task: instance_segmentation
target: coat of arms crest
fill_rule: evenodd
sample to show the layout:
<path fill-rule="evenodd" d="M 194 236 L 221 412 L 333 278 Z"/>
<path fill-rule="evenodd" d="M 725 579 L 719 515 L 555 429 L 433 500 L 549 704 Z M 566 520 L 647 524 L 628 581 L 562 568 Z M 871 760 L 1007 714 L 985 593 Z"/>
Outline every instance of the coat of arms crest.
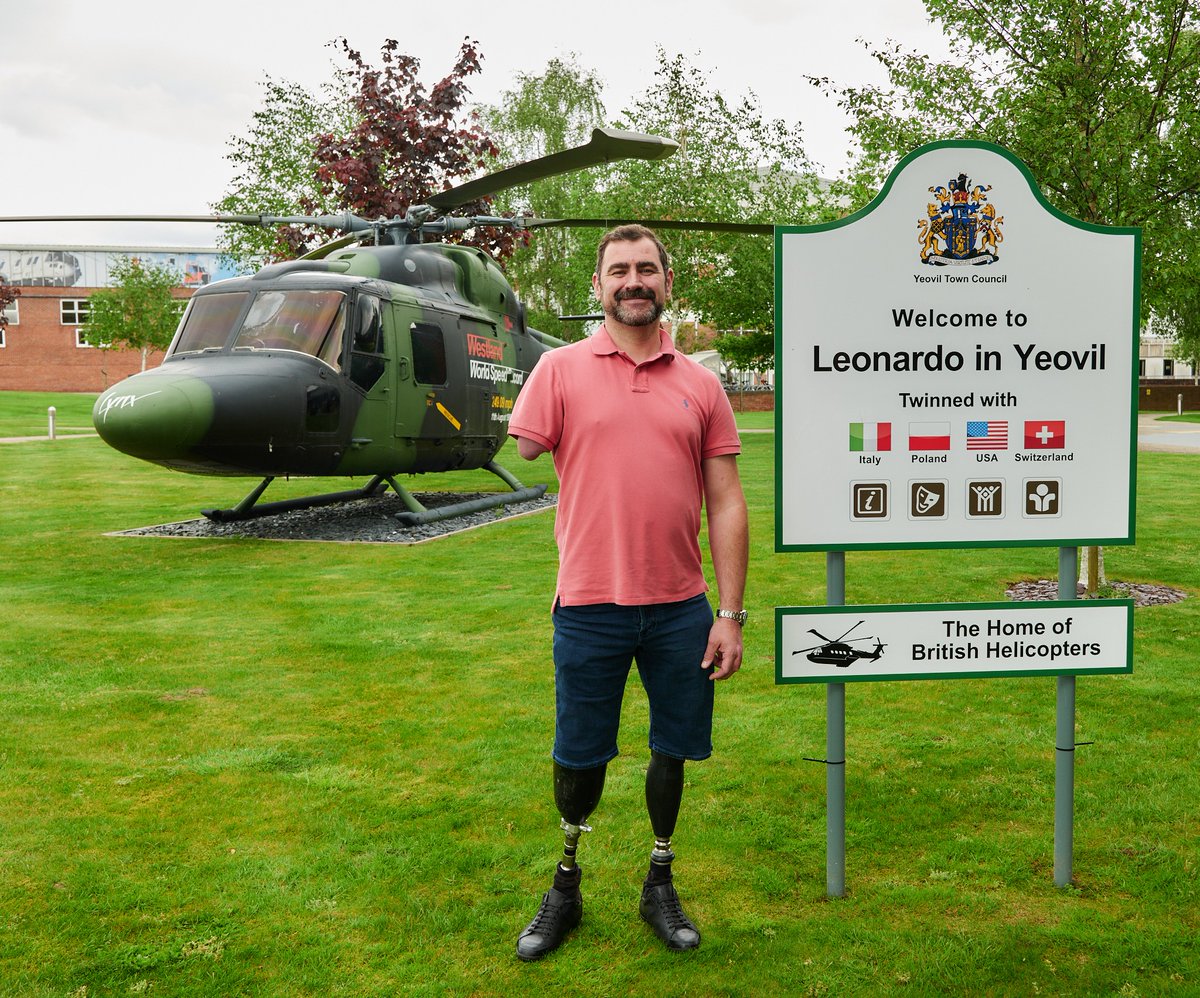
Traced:
<path fill-rule="evenodd" d="M 966 174 L 961 173 L 944 186 L 932 186 L 927 189 L 936 197 L 936 203 L 927 203 L 926 218 L 919 219 L 917 223 L 921 262 L 933 266 L 958 265 L 984 265 L 994 263 L 998 259 L 997 246 L 1004 239 L 1000 228 L 1005 218 L 997 215 L 995 207 L 987 198 L 992 186 L 972 185 Z"/>

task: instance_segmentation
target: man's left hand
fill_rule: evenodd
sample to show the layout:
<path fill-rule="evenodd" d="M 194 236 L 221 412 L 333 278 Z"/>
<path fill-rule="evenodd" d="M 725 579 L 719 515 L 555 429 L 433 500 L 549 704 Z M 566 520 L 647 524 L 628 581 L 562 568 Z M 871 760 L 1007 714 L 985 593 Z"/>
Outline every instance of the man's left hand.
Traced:
<path fill-rule="evenodd" d="M 705 669 L 714 668 L 708 679 L 714 681 L 726 680 L 740 669 L 743 655 L 743 644 L 742 627 L 734 620 L 719 617 L 715 619 L 710 631 L 709 639 L 701 667 Z"/>

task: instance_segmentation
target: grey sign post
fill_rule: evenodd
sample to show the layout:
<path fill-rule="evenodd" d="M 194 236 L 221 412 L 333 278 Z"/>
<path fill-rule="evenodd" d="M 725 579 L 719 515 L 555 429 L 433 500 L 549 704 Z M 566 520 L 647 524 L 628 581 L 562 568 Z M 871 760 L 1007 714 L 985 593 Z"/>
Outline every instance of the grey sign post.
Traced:
<path fill-rule="evenodd" d="M 1096 226 L 1063 216 L 1045 201 L 1026 166 L 999 146 L 947 141 L 918 149 L 896 167 L 875 202 L 836 224 L 776 229 L 776 551 L 826 551 L 828 608 L 845 605 L 845 551 L 930 548 L 1058 546 L 1061 600 L 1073 600 L 1078 546 L 1134 543 L 1137 367 L 1140 231 Z M 820 681 L 827 683 L 827 889 L 835 897 L 845 893 L 845 686 L 870 658 L 850 638 L 817 652 L 833 672 L 821 680 L 777 677 L 779 682 Z M 1128 670 L 1067 667 L 1061 660 L 1046 671 L 1023 669 L 1017 673 L 1057 675 L 1055 883 L 1071 882 L 1075 673 Z M 870 660 L 898 661 L 894 650 Z"/>

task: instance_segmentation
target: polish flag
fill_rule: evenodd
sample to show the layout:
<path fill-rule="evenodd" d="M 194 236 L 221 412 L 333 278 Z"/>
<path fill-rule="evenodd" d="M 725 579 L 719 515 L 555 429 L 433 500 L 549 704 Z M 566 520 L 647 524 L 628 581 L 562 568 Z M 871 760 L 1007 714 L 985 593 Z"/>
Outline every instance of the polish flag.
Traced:
<path fill-rule="evenodd" d="M 1024 449 L 1063 449 L 1065 445 L 1065 420 L 1026 420 L 1024 424 Z"/>
<path fill-rule="evenodd" d="M 891 451 L 891 422 L 877 422 L 863 423 L 849 423 L 849 451 L 855 452 Z"/>
<path fill-rule="evenodd" d="M 951 431 L 949 422 L 921 422 L 909 424 L 909 451 L 950 450 Z"/>

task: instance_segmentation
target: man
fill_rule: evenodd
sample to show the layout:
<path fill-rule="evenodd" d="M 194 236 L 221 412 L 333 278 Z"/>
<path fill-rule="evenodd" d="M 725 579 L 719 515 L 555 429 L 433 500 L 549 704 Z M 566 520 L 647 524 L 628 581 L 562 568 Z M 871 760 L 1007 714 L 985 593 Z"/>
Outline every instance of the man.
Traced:
<path fill-rule="evenodd" d="M 564 853 L 536 915 L 517 941 L 517 955 L 532 961 L 555 949 L 583 917 L 577 842 L 602 794 L 607 763 L 616 756 L 621 701 L 631 664 L 635 661 L 650 704 L 649 761 L 645 792 L 654 844 L 639 906 L 641 915 L 671 950 L 694 949 L 701 935 L 684 912 L 672 881 L 672 840 L 682 796 L 684 761 L 709 757 L 715 681 L 732 677 L 742 662 L 743 597 L 747 556 L 747 515 L 735 459 L 741 448 L 729 403 L 716 376 L 678 353 L 658 321 L 672 290 L 673 274 L 666 250 L 651 229 L 630 225 L 611 230 L 599 243 L 593 287 L 607 318 L 592 338 L 544 354 L 517 400 L 508 429 L 526 460 L 551 450 L 561 486 L 555 528 L 560 560 L 553 614 L 556 700 L 554 791 L 565 834 Z M 720 604 L 715 619 L 707 598 L 698 539 L 703 501 Z"/>

